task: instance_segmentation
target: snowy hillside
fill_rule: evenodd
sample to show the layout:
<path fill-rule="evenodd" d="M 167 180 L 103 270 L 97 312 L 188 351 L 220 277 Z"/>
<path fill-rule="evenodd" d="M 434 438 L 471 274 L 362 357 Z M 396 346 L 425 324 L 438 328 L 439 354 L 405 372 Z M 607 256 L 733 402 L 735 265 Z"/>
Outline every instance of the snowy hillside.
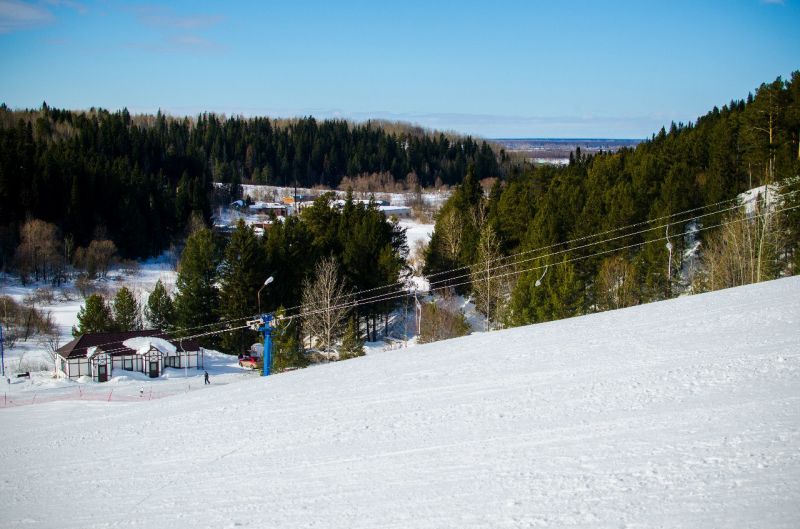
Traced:
<path fill-rule="evenodd" d="M 469 527 L 800 527 L 800 276 L 777 281 L 563 321 L 479 335 L 356 359 L 150 401 L 117 403 L 62 401 L 0 410 L 0 527 L 151 527 L 172 529 L 206 527 L 462 528 Z"/>

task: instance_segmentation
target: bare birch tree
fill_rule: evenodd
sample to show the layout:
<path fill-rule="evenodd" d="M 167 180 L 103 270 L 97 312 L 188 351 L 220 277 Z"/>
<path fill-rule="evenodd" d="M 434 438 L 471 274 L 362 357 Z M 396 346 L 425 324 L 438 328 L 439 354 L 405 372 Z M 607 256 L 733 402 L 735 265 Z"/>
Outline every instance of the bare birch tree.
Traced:
<path fill-rule="evenodd" d="M 303 328 L 306 334 L 310 336 L 313 344 L 317 344 L 323 351 L 331 352 L 335 342 L 342 334 L 350 312 L 350 308 L 342 306 L 352 299 L 340 276 L 338 264 L 334 258 L 330 257 L 322 260 L 317 264 L 315 271 L 316 277 L 310 278 L 304 282 L 302 299 L 303 311 Z"/>
<path fill-rule="evenodd" d="M 781 217 L 773 211 L 774 205 L 765 200 L 757 200 L 753 210 L 749 212 L 743 208 L 725 217 L 723 225 L 707 239 L 703 256 L 707 289 L 715 290 L 759 282 L 777 277 L 780 272 L 780 251 L 785 245 L 783 239 L 785 232 L 781 225 Z"/>
<path fill-rule="evenodd" d="M 445 254 L 449 259 L 453 260 L 457 259 L 460 251 L 463 232 L 463 228 L 459 216 L 454 209 L 450 208 L 443 215 L 440 221 L 441 229 L 440 235 Z"/>
<path fill-rule="evenodd" d="M 487 316 L 486 331 L 490 330 L 492 321 L 498 321 L 502 319 L 499 313 L 507 302 L 511 291 L 510 276 L 499 277 L 509 272 L 511 268 L 503 268 L 495 270 L 500 264 L 501 253 L 500 241 L 490 223 L 484 223 L 478 246 L 477 261 L 470 269 L 472 288 L 475 299 L 476 308 Z"/>
<path fill-rule="evenodd" d="M 599 310 L 612 310 L 631 306 L 637 303 L 636 291 L 637 289 L 635 273 L 635 266 L 619 254 L 604 260 L 601 265 L 597 281 L 597 304 Z"/>
<path fill-rule="evenodd" d="M 53 320 L 52 314 L 48 311 L 45 316 L 47 330 L 40 335 L 39 342 L 45 349 L 49 363 L 53 366 L 54 375 L 58 370 L 58 350 L 61 344 L 59 331 Z"/>
<path fill-rule="evenodd" d="M 57 228 L 54 224 L 49 223 L 36 219 L 32 219 L 25 222 L 20 230 L 21 242 L 16 251 L 16 260 L 17 268 L 24 283 L 32 276 L 33 281 L 53 279 L 57 278 L 63 267 L 63 260 L 61 244 Z"/>

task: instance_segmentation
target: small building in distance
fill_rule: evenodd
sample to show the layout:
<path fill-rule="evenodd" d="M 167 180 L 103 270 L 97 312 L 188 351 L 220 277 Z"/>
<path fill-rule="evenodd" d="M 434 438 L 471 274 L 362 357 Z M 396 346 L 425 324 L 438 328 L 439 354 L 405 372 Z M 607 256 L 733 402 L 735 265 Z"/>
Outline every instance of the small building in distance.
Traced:
<path fill-rule="evenodd" d="M 267 202 L 255 202 L 248 207 L 249 213 L 267 215 L 274 217 L 288 216 L 289 205 L 283 203 Z"/>
<path fill-rule="evenodd" d="M 367 206 L 373 206 L 385 214 L 388 219 L 393 216 L 399 218 L 407 218 L 412 216 L 412 209 L 407 206 L 400 206 L 390 205 L 388 201 L 384 200 L 368 199 L 354 199 L 353 204 L 361 204 Z M 336 199 L 331 201 L 331 205 L 340 209 L 344 207 L 347 201 L 343 199 Z"/>
<path fill-rule="evenodd" d="M 412 216 L 412 210 L 410 207 L 406 206 L 379 205 L 377 207 L 379 211 L 383 212 L 386 216 L 388 218 L 393 216 L 399 218 L 408 218 Z"/>
<path fill-rule="evenodd" d="M 282 202 L 287 205 L 291 207 L 291 214 L 294 214 L 307 207 L 310 207 L 318 197 L 313 195 L 306 195 L 296 194 L 298 195 L 287 196 L 282 199 Z"/>
<path fill-rule="evenodd" d="M 140 330 L 134 331 L 103 333 L 94 333 L 81 335 L 57 350 L 56 371 L 59 376 L 73 379 L 88 375 L 94 382 L 105 382 L 113 376 L 129 371 L 144 373 L 153 378 L 159 378 L 166 368 L 187 369 L 204 369 L 204 350 L 196 340 L 184 340 L 171 338 L 166 332 L 158 330 Z"/>

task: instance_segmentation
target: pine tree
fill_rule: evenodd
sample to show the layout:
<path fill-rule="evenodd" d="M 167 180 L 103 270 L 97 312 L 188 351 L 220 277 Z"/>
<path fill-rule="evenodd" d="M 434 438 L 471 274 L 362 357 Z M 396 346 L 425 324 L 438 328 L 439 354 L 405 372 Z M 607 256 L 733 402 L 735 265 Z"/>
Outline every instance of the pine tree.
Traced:
<path fill-rule="evenodd" d="M 364 341 L 359 334 L 355 318 L 350 317 L 343 336 L 341 345 L 339 349 L 339 359 L 341 360 L 358 357 L 364 355 Z"/>
<path fill-rule="evenodd" d="M 555 266 L 552 286 L 544 290 L 548 295 L 547 301 L 540 312 L 540 321 L 563 319 L 576 316 L 581 314 L 584 300 L 583 285 L 577 275 L 575 268 L 565 255 L 561 263 Z"/>
<path fill-rule="evenodd" d="M 177 292 L 175 300 L 175 323 L 182 329 L 188 329 L 210 324 L 217 321 L 217 313 L 219 302 L 219 294 L 216 286 L 217 274 L 217 262 L 212 234 L 208 229 L 203 228 L 196 231 L 188 238 L 178 266 L 178 274 L 176 284 Z M 211 344 L 214 340 L 206 339 L 206 343 Z M 186 334 L 190 331 L 180 333 Z"/>
<path fill-rule="evenodd" d="M 221 285 L 220 300 L 221 315 L 225 321 L 253 315 L 257 310 L 257 293 L 266 278 L 262 269 L 264 261 L 260 245 L 252 229 L 240 219 L 225 250 L 225 255 L 220 270 L 220 281 Z M 236 355 L 247 349 L 256 338 L 253 332 L 246 328 L 222 334 L 222 347 L 225 352 Z"/>
<path fill-rule="evenodd" d="M 115 329 L 119 331 L 125 331 L 138 330 L 142 328 L 141 313 L 141 309 L 138 301 L 134 298 L 133 294 L 128 288 L 123 286 L 117 293 L 112 302 L 112 309 Z"/>
<path fill-rule="evenodd" d="M 565 255 L 561 263 L 541 268 L 522 274 L 513 292 L 510 307 L 507 323 L 513 326 L 562 319 L 578 315 L 582 313 L 584 301 L 583 285 L 577 275 L 574 267 Z"/>
<path fill-rule="evenodd" d="M 305 367 L 309 364 L 308 359 L 304 356 L 300 342 L 298 320 L 294 319 L 289 320 L 281 319 L 284 312 L 282 308 L 275 313 L 278 320 L 278 325 L 273 331 L 272 336 L 273 348 L 272 353 L 271 372 L 279 372 L 291 368 Z"/>
<path fill-rule="evenodd" d="M 113 317 L 110 309 L 101 296 L 97 294 L 92 294 L 86 300 L 85 304 L 80 309 L 77 316 L 78 322 L 78 326 L 72 328 L 72 335 L 76 337 L 84 334 L 104 332 L 109 332 L 114 330 L 115 325 Z"/>
<path fill-rule="evenodd" d="M 150 326 L 155 329 L 164 330 L 170 329 L 174 322 L 174 304 L 162 281 L 159 279 L 156 284 L 154 289 L 151 293 L 148 298 L 147 304 L 144 309 L 145 315 Z"/>

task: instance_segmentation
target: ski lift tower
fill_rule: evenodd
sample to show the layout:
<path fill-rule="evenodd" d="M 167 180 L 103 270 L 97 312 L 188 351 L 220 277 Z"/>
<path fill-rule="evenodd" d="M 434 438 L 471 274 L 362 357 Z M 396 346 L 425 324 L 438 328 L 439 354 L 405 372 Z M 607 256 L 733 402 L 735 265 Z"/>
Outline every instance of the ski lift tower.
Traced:
<path fill-rule="evenodd" d="M 252 329 L 262 333 L 264 338 L 263 351 L 263 368 L 262 375 L 266 376 L 270 375 L 271 357 L 272 331 L 277 321 L 272 313 L 264 314 L 257 320 L 248 321 L 248 324 Z"/>
<path fill-rule="evenodd" d="M 271 358 L 272 329 L 276 322 L 273 314 L 269 313 L 267 314 L 262 314 L 260 318 L 256 320 L 248 321 L 248 325 L 254 330 L 263 333 L 264 337 L 263 350 L 263 376 L 267 376 L 270 374 Z M 274 280 L 273 276 L 269 276 L 265 281 L 257 293 L 259 314 L 261 310 L 260 297 L 260 292 Z"/>

